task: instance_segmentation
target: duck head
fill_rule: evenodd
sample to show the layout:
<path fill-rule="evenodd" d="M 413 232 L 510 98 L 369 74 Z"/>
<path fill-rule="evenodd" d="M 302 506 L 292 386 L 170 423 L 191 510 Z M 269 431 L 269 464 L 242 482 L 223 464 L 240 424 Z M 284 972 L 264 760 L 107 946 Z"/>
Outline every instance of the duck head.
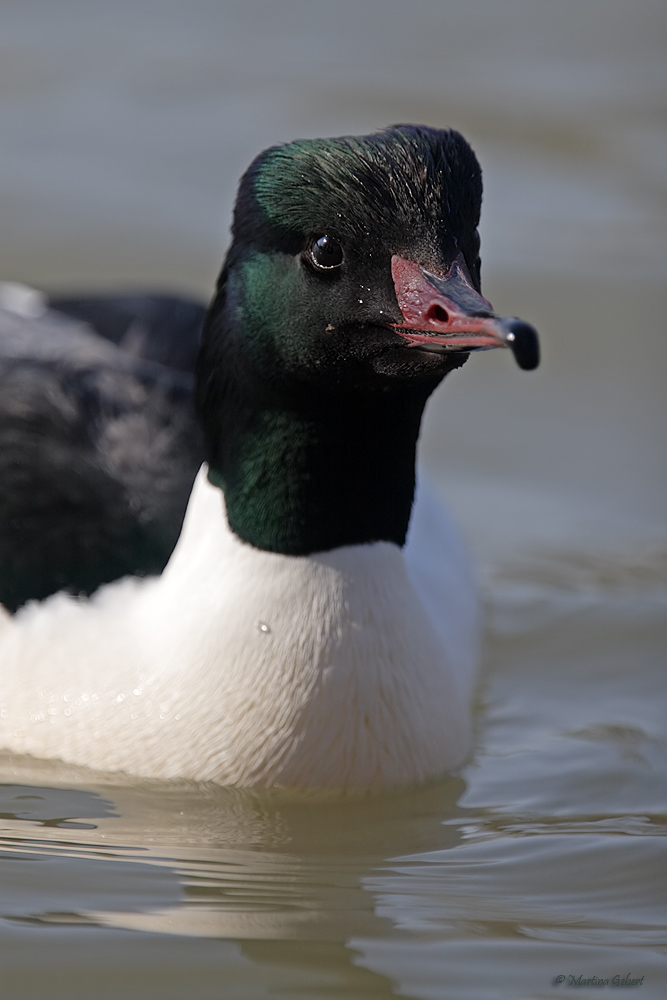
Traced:
<path fill-rule="evenodd" d="M 532 327 L 515 318 L 499 318 L 481 293 L 478 225 L 482 194 L 481 169 L 470 146 L 457 131 L 398 125 L 371 136 L 299 141 L 267 150 L 255 159 L 241 181 L 234 214 L 233 239 L 205 328 L 198 368 L 198 405 L 207 438 L 211 480 L 225 490 L 230 525 L 246 541 L 263 548 L 295 554 L 374 540 L 404 542 L 414 487 L 415 448 L 425 400 L 448 372 L 463 365 L 472 351 L 510 346 L 521 368 L 534 368 L 538 361 L 537 337 Z"/>

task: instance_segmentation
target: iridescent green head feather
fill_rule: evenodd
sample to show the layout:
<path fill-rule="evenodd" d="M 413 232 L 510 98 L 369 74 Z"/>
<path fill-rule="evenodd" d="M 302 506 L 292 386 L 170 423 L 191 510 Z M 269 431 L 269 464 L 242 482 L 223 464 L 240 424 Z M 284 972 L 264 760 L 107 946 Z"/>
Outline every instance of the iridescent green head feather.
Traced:
<path fill-rule="evenodd" d="M 267 150 L 254 161 L 241 182 L 234 226 L 235 239 L 247 237 L 249 213 L 260 211 L 267 225 L 302 238 L 304 233 L 336 227 L 350 236 L 377 228 L 395 230 L 397 238 L 405 237 L 406 226 L 412 233 L 417 227 L 430 235 L 442 228 L 458 233 L 463 219 L 477 226 L 481 200 L 481 170 L 472 150 L 457 132 L 417 126 L 395 126 L 368 136 L 299 140 Z M 467 193 L 465 204 L 447 194 L 453 190 Z"/>
<path fill-rule="evenodd" d="M 230 525 L 240 538 L 260 548 L 294 555 L 380 540 L 404 544 L 413 496 L 416 441 L 425 400 L 446 374 L 466 361 L 466 353 L 441 354 L 410 349 L 394 328 L 402 319 L 391 270 L 394 254 L 442 274 L 459 255 L 464 257 L 474 282 L 479 282 L 477 226 L 481 201 L 481 172 L 473 151 L 457 132 L 404 124 L 368 136 L 299 140 L 269 149 L 256 158 L 241 180 L 234 214 L 233 240 L 204 332 L 197 384 L 198 407 L 205 431 L 211 480 L 224 489 Z M 323 239 L 338 250 L 338 263 L 320 267 L 314 252 Z"/>

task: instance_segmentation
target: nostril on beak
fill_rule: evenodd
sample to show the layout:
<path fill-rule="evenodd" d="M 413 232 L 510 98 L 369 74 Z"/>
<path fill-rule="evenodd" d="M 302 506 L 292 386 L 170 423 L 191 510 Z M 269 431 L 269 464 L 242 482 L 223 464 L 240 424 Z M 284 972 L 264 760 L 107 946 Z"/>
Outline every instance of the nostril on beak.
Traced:
<path fill-rule="evenodd" d="M 433 303 L 429 308 L 426 315 L 426 320 L 442 323 L 447 323 L 450 318 L 448 311 L 444 307 L 437 303 Z"/>

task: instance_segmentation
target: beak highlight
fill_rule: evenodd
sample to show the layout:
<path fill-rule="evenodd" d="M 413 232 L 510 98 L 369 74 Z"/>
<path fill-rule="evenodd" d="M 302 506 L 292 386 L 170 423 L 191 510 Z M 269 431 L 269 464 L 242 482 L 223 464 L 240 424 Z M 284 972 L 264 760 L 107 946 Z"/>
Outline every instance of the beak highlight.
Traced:
<path fill-rule="evenodd" d="M 466 352 L 501 347 L 510 348 L 520 369 L 531 370 L 539 365 L 539 343 L 537 333 L 531 325 L 514 317 L 499 317 L 494 313 L 491 305 L 474 287 L 463 256 L 459 253 L 445 275 L 437 275 L 417 264 L 394 254 L 391 261 L 392 276 L 398 303 L 404 322 L 392 325 L 396 332 L 412 345 L 421 349 L 439 352 Z"/>

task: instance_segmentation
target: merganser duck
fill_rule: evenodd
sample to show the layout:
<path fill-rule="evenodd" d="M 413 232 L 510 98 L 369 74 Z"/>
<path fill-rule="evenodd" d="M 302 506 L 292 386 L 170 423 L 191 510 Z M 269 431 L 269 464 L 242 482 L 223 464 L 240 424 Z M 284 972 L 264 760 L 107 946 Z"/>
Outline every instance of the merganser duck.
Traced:
<path fill-rule="evenodd" d="M 474 350 L 510 346 L 521 368 L 536 367 L 536 332 L 518 319 L 500 319 L 480 292 L 478 223 L 482 190 L 479 164 L 465 140 L 455 131 L 403 125 L 362 137 L 298 141 L 264 151 L 241 179 L 228 254 L 206 322 L 197 368 L 196 397 L 208 459 L 196 478 L 179 542 L 161 577 L 116 581 L 84 600 L 61 593 L 0 620 L 0 745 L 17 752 L 158 778 L 179 777 L 237 785 L 376 788 L 431 779 L 464 762 L 471 744 L 470 702 L 477 655 L 479 616 L 472 571 L 457 534 L 421 485 L 414 506 L 416 445 L 424 406 L 435 387 Z"/>

